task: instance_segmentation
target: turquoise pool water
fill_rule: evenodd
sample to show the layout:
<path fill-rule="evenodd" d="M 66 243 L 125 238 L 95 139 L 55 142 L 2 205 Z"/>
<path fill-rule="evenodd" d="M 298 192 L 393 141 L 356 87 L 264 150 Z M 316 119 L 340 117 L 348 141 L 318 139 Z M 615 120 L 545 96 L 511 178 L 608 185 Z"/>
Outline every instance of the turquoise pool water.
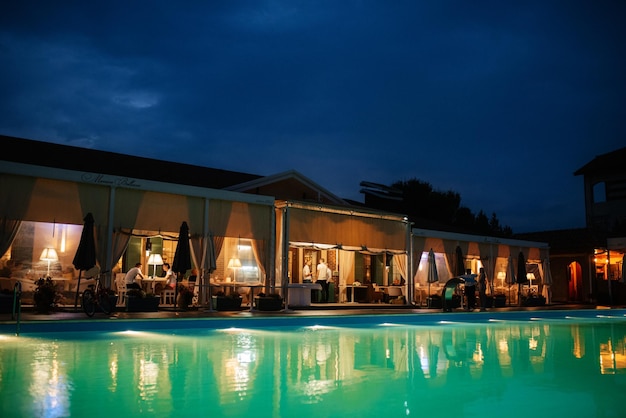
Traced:
<path fill-rule="evenodd" d="M 626 320 L 623 316 L 522 320 L 512 321 L 421 323 L 378 323 L 351 325 L 209 329 L 188 328 L 153 331 L 61 332 L 0 337 L 0 417 L 171 417 L 175 416 L 248 417 L 531 417 L 623 417 L 626 413 Z"/>

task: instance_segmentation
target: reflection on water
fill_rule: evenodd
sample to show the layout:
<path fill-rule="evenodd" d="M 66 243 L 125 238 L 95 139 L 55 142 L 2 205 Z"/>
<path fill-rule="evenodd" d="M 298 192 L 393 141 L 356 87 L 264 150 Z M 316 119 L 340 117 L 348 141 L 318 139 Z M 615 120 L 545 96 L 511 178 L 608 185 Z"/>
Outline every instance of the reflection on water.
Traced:
<path fill-rule="evenodd" d="M 311 328 L 286 331 L 229 330 L 200 333 L 164 333 L 100 334 L 89 340 L 75 334 L 58 334 L 49 339 L 21 337 L 3 340 L 0 349 L 0 417 L 36 416 L 41 417 L 86 416 L 124 417 L 145 414 L 152 416 L 176 416 L 184 414 L 222 416 L 343 416 L 358 413 L 362 416 L 541 416 L 620 416 L 626 379 L 615 377 L 626 373 L 626 320 L 608 319 L 576 323 L 567 321 L 481 324 L 448 324 L 436 326 L 394 326 L 370 328 Z"/>

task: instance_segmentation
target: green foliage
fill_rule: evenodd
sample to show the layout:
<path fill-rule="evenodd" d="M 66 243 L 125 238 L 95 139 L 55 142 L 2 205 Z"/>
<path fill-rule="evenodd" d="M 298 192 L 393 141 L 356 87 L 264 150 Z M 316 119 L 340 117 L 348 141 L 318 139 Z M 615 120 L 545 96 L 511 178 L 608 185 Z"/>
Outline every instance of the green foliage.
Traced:
<path fill-rule="evenodd" d="M 178 284 L 178 295 L 179 293 L 181 299 L 181 303 L 186 306 L 187 306 L 192 303 L 194 294 L 192 288 L 180 284 L 179 286 Z"/>
<path fill-rule="evenodd" d="M 56 292 L 55 284 L 50 277 L 44 278 L 39 278 L 36 282 L 36 289 L 33 296 L 36 311 L 40 313 L 48 313 L 54 310 L 60 299 L 61 295 Z"/>

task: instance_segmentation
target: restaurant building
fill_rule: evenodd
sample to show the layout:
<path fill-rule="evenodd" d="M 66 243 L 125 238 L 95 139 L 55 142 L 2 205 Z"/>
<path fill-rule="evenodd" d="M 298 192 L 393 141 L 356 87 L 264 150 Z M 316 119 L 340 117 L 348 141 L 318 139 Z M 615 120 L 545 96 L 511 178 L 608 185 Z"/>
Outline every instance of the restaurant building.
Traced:
<path fill-rule="evenodd" d="M 462 249 L 464 266 L 475 272 L 484 265 L 494 278 L 507 268 L 505 261 L 522 253 L 529 265 L 537 265 L 537 285 L 546 277 L 542 271 L 549 248 L 541 243 L 517 241 L 504 242 L 496 239 L 413 229 L 405 216 L 367 208 L 341 199 L 296 171 L 264 176 L 183 164 L 5 136 L 0 136 L 5 148 L 14 151 L 0 156 L 0 217 L 2 224 L 0 242 L 2 289 L 10 288 L 19 279 L 25 292 L 32 291 L 36 278 L 50 276 L 70 295 L 76 290 L 80 273 L 74 269 L 73 261 L 86 214 L 91 213 L 95 221 L 97 263 L 106 284 L 115 288 L 115 278 L 140 261 L 145 276 L 162 276 L 162 263 L 172 264 L 182 222 L 188 223 L 193 267 L 200 269 L 199 304 L 208 303 L 208 283 L 242 283 L 240 290 L 249 298 L 251 289 L 287 293 L 305 282 L 302 273 L 305 261 L 311 261 L 314 276 L 320 259 L 324 259 L 332 273 L 330 302 L 391 302 L 388 297 L 377 297 L 392 285 L 402 289 L 393 303 L 423 305 L 428 295 L 423 290 L 424 255 L 432 248 L 436 256 L 441 282 L 455 274 L 451 268 L 457 247 Z M 167 163 L 168 171 L 150 169 Z M 149 256 L 160 255 L 158 262 Z"/>

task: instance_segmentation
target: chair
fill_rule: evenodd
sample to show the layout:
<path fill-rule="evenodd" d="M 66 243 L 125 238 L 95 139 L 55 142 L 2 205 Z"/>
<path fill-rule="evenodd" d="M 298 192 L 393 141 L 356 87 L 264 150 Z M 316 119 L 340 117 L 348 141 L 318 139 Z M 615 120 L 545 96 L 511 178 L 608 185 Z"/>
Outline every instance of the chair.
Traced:
<path fill-rule="evenodd" d="M 165 288 L 165 289 L 161 291 L 161 304 L 174 306 L 176 304 L 175 297 L 176 297 L 175 293 L 175 289 L 172 289 L 168 287 Z"/>
<path fill-rule="evenodd" d="M 382 303 L 384 296 L 383 292 L 380 290 L 376 284 L 369 284 L 368 287 L 368 298 L 370 303 Z"/>
<path fill-rule="evenodd" d="M 237 293 L 242 297 L 242 303 L 245 304 L 251 304 L 252 302 L 251 297 L 250 299 L 251 292 L 251 288 L 246 286 L 242 287 L 238 287 L 237 289 Z"/>
<path fill-rule="evenodd" d="M 388 286 L 388 291 L 389 303 L 398 303 L 393 301 L 402 298 L 403 296 L 402 288 L 399 286 L 390 286 L 389 288 Z"/>
<path fill-rule="evenodd" d="M 195 280 L 189 280 L 188 285 L 188 287 L 192 290 L 193 294 L 192 304 L 193 306 L 197 306 L 199 301 L 199 286 L 197 286 L 197 280 L 193 279 Z"/>
<path fill-rule="evenodd" d="M 116 289 L 118 294 L 117 305 L 124 305 L 126 300 L 126 293 L 127 291 L 125 279 L 125 273 L 117 273 L 115 279 Z"/>

